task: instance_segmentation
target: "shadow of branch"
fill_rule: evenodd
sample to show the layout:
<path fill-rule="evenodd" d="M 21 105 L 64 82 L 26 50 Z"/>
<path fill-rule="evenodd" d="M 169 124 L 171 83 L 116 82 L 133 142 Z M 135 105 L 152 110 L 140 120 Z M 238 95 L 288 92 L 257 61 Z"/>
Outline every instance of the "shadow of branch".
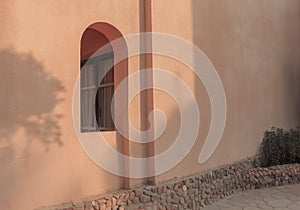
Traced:
<path fill-rule="evenodd" d="M 30 54 L 20 54 L 12 50 L 0 50 L 1 75 L 0 80 L 0 155 L 6 158 L 14 158 L 14 142 L 22 142 L 26 144 L 25 148 L 21 155 L 26 155 L 33 141 L 39 141 L 45 146 L 45 152 L 49 150 L 50 146 L 55 144 L 60 146 L 64 145 L 61 139 L 61 129 L 59 125 L 59 121 L 63 116 L 59 114 L 55 113 L 56 106 L 64 100 L 58 96 L 66 90 L 60 80 L 50 75 L 46 72 L 45 67 Z M 24 132 L 18 138 L 17 132 Z"/>

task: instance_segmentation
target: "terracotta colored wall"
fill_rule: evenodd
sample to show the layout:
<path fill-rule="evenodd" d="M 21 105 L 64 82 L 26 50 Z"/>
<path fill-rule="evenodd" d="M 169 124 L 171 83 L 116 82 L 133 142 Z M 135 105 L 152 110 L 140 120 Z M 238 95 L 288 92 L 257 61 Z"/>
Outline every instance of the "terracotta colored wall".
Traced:
<path fill-rule="evenodd" d="M 138 1 L 101 1 L 97 0 L 87 1 L 47 1 L 2 1 L 0 9 L 0 21 L 1 25 L 0 42 L 0 60 L 1 71 L 0 82 L 1 86 L 0 95 L 1 100 L 0 123 L 0 160 L 1 164 L 0 177 L 0 209 L 32 209 L 40 206 L 57 204 L 70 201 L 79 201 L 84 198 L 109 191 L 119 189 L 122 185 L 122 179 L 103 170 L 90 161 L 81 148 L 75 135 L 72 120 L 72 98 L 74 85 L 78 75 L 80 66 L 80 40 L 85 29 L 94 22 L 106 22 L 113 25 L 125 35 L 139 32 L 139 24 Z M 114 134 L 108 133 L 111 145 L 115 144 Z M 138 69 L 138 63 L 131 62 L 132 69 Z"/>
<path fill-rule="evenodd" d="M 166 58 L 159 56 L 154 56 L 154 66 L 167 69 L 183 78 L 197 96 L 200 108 L 201 120 L 200 132 L 196 144 L 186 158 L 176 167 L 170 171 L 158 177 L 157 181 L 178 177 L 203 171 L 250 156 L 256 153 L 264 131 L 272 126 L 277 126 L 286 128 L 295 127 L 300 124 L 300 115 L 299 111 L 300 99 L 299 91 L 300 65 L 300 50 L 299 46 L 300 34 L 299 16 L 300 12 L 300 2 L 296 0 L 278 1 L 271 1 L 208 0 L 174 1 L 169 0 L 165 1 L 154 0 L 153 7 L 153 31 L 171 33 L 194 43 L 206 54 L 215 66 L 222 80 L 225 90 L 228 109 L 226 126 L 221 142 L 213 156 L 205 163 L 201 165 L 197 162 L 198 156 L 208 132 L 210 120 L 210 106 L 207 94 L 201 82 L 195 79 L 186 66 Z M 165 132 L 156 145 L 156 152 L 161 152 L 171 144 L 178 131 L 180 119 L 177 106 L 167 95 L 156 92 L 155 106 L 165 110 L 170 119 L 168 123 L 169 130 Z"/>
<path fill-rule="evenodd" d="M 0 63 L 1 69 L 0 86 L 0 164 L 0 205 L 1 209 L 28 209 L 71 201 L 76 202 L 91 196 L 118 189 L 122 186 L 122 179 L 99 168 L 86 155 L 81 148 L 74 132 L 72 120 L 72 99 L 74 84 L 79 73 L 80 53 L 80 40 L 85 29 L 92 23 L 100 21 L 112 24 L 124 35 L 140 32 L 141 1 L 102 1 L 96 0 L 71 2 L 66 0 L 56 1 L 44 1 L 3 1 L 0 8 Z M 201 116 L 201 130 L 196 144 L 188 156 L 177 167 L 158 177 L 157 181 L 178 177 L 199 172 L 255 154 L 264 130 L 273 125 L 283 127 L 293 127 L 299 124 L 299 87 L 298 83 L 300 63 L 299 64 L 300 49 L 296 47 L 300 32 L 299 19 L 300 2 L 296 0 L 274 1 L 249 0 L 242 3 L 238 0 L 193 0 L 187 1 L 153 0 L 153 31 L 171 33 L 193 42 L 205 52 L 216 67 L 222 79 L 228 103 L 228 118 L 223 138 L 213 157 L 203 165 L 197 164 L 198 155 L 209 128 L 210 114 L 210 107 L 207 94 L 202 84 L 182 63 L 159 56 L 154 57 L 154 66 L 172 71 L 183 79 L 197 95 Z M 154 105 L 164 110 L 169 120 L 167 130 L 155 144 L 156 153 L 164 151 L 172 142 L 177 133 L 180 118 L 174 100 L 162 92 L 155 91 Z M 140 99 L 138 95 L 130 105 L 130 117 L 136 127 L 140 126 Z M 131 156 L 144 157 L 146 148 L 132 143 L 130 149 Z M 140 65 L 139 56 L 129 59 L 129 73 L 137 71 Z M 114 132 L 105 133 L 112 146 L 116 147 Z M 139 184 L 144 179 L 133 179 L 132 184 Z"/>

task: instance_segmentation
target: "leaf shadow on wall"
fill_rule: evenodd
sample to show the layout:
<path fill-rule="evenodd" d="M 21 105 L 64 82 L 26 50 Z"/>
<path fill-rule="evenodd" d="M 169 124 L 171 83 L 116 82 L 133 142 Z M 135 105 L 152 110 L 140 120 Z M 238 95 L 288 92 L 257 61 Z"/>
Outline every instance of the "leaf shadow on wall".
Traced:
<path fill-rule="evenodd" d="M 61 82 L 56 78 L 47 73 L 44 66 L 39 62 L 30 54 L 19 54 L 12 50 L 0 50 L 0 64 L 1 68 L 0 85 L 0 157 L 2 161 L 11 161 L 15 158 L 26 158 L 29 154 L 29 150 L 34 140 L 43 144 L 46 153 L 49 150 L 51 145 L 55 145 L 62 146 L 61 135 L 61 129 L 59 125 L 59 120 L 63 116 L 55 113 L 55 107 L 63 101 L 58 95 L 65 90 Z"/>

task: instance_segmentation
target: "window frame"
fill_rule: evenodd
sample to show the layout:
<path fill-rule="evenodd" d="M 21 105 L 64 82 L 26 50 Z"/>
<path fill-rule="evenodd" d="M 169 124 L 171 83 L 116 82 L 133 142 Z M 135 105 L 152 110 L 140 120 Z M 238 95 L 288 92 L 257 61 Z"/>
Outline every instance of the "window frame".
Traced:
<path fill-rule="evenodd" d="M 82 92 L 86 89 L 94 88 L 97 89 L 95 98 L 94 102 L 90 102 L 92 103 L 94 108 L 88 111 L 93 112 L 92 116 L 93 116 L 91 120 L 89 115 L 89 123 L 94 124 L 90 122 L 96 120 L 96 127 L 91 126 L 91 128 L 88 126 L 83 127 L 82 124 L 82 120 L 80 120 L 80 129 L 82 133 L 94 132 L 98 132 L 98 131 L 102 132 L 109 131 L 116 131 L 115 125 L 113 119 L 113 117 L 114 113 L 112 113 L 111 106 L 103 108 L 103 112 L 105 115 L 112 115 L 112 121 L 113 127 L 101 127 L 99 126 L 100 122 L 99 123 L 100 119 L 98 119 L 96 110 L 98 109 L 96 105 L 97 103 L 98 92 L 100 92 L 100 89 L 104 89 L 111 86 L 114 94 L 115 83 L 114 68 L 114 64 L 112 67 L 106 74 L 102 79 L 103 80 L 98 82 L 96 78 L 95 79 L 95 84 L 90 85 L 86 87 L 82 87 L 81 75 L 80 78 L 80 110 L 82 110 Z M 92 65 L 96 67 L 95 74 L 92 76 L 94 77 L 98 77 L 98 71 L 100 71 L 98 67 L 99 63 L 112 59 L 112 62 L 114 62 L 114 55 L 113 51 L 111 52 L 110 52 L 83 60 L 80 63 L 80 71 L 82 71 L 82 68 L 86 65 Z M 103 81 L 104 81 L 106 76 L 108 76 L 109 71 L 113 71 L 112 78 L 113 81 L 111 82 L 106 83 L 102 84 L 102 81 Z M 92 114 L 87 111 L 84 113 L 88 115 Z M 82 119 L 82 116 L 81 116 L 83 112 L 81 111 L 80 119 Z M 113 102 L 112 101 L 109 102 L 110 106 Z M 107 116 L 104 120 L 105 121 L 107 120 Z M 112 100 L 113 98 L 113 93 L 111 98 Z"/>

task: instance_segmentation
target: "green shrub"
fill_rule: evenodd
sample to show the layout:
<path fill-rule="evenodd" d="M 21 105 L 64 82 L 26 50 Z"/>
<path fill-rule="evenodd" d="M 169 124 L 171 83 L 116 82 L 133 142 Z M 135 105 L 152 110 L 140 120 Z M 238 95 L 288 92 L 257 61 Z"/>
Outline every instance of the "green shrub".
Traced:
<path fill-rule="evenodd" d="M 260 146 L 260 152 L 259 156 L 260 158 L 261 166 L 266 167 L 274 165 L 278 165 L 296 163 L 300 163 L 300 131 L 299 127 L 296 129 L 292 129 L 288 131 L 283 129 L 277 128 L 272 127 L 270 131 L 267 130 L 264 135 L 263 141 Z"/>

